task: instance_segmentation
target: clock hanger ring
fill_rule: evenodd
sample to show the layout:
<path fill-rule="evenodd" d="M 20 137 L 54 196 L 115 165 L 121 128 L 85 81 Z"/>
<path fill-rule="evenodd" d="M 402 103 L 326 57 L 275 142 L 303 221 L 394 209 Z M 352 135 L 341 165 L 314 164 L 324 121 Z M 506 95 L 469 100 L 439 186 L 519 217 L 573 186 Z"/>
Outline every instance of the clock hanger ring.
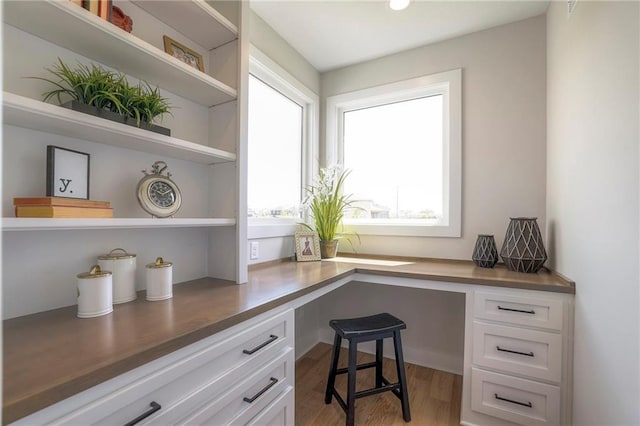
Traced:
<path fill-rule="evenodd" d="M 152 169 L 154 174 L 162 174 L 168 167 L 168 166 L 165 161 L 159 160 L 160 161 L 156 161 L 152 166 Z"/>

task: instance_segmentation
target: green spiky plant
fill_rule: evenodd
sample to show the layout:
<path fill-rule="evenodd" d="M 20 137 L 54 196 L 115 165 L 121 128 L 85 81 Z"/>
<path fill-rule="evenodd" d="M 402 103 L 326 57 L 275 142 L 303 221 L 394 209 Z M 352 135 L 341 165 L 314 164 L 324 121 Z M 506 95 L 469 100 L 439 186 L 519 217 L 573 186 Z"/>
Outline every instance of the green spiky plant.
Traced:
<path fill-rule="evenodd" d="M 62 97 L 66 95 L 75 101 L 113 112 L 125 117 L 129 117 L 136 120 L 136 124 L 139 128 L 142 121 L 152 124 L 165 113 L 170 113 L 171 107 L 166 98 L 162 97 L 158 88 L 153 88 L 146 82 L 142 82 L 137 85 L 131 85 L 124 74 L 104 69 L 94 63 L 89 66 L 80 64 L 73 70 L 58 57 L 58 63 L 51 68 L 45 68 L 58 79 L 56 80 L 40 77 L 29 77 L 49 82 L 57 88 L 42 94 L 45 102 L 54 97 L 62 104 Z"/>
<path fill-rule="evenodd" d="M 141 119 L 150 123 L 153 123 L 156 117 L 161 116 L 166 113 L 170 114 L 170 106 L 165 98 L 160 95 L 159 87 L 152 88 L 147 82 L 143 82 L 145 86 L 138 86 L 142 92 L 140 97 L 138 98 L 136 107 L 140 114 Z"/>
<path fill-rule="evenodd" d="M 320 170 L 318 177 L 314 183 L 306 188 L 307 195 L 304 204 L 309 210 L 314 226 L 304 223 L 300 224 L 313 231 L 316 231 L 321 241 L 330 241 L 334 240 L 342 229 L 342 222 L 345 212 L 348 208 L 355 208 L 350 194 L 346 195 L 342 193 L 343 186 L 346 179 L 350 172 L 349 170 L 341 170 L 337 167 L 328 167 Z"/>

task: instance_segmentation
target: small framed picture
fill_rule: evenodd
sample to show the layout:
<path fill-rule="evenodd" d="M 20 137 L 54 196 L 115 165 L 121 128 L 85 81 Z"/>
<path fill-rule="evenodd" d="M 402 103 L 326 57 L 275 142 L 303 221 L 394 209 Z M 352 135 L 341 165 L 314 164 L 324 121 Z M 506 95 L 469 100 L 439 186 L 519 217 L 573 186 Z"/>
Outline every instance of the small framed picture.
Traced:
<path fill-rule="evenodd" d="M 55 146 L 47 145 L 47 166 L 46 195 L 53 197 L 61 197 L 83 199 L 89 199 L 90 154 Z"/>
<path fill-rule="evenodd" d="M 308 231 L 300 231 L 295 233 L 294 237 L 295 241 L 296 257 L 297 261 L 312 261 L 321 260 L 319 237 L 316 232 Z"/>
<path fill-rule="evenodd" d="M 164 34 L 163 39 L 165 52 L 194 68 L 204 72 L 203 58 L 200 54 L 177 42 Z"/>

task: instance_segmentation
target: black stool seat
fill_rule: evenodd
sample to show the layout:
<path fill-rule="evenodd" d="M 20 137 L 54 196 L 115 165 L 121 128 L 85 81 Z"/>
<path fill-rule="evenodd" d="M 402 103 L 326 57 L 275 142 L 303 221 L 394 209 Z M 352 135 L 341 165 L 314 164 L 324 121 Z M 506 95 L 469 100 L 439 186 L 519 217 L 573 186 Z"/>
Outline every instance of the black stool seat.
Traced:
<path fill-rule="evenodd" d="M 383 333 L 392 333 L 393 331 L 406 329 L 406 324 L 399 319 L 387 313 L 376 314 L 378 315 L 348 319 L 331 320 L 329 324 L 342 338 L 347 339 L 366 337 Z"/>
<path fill-rule="evenodd" d="M 403 417 L 406 423 L 411 420 L 405 370 L 404 366 L 400 330 L 405 329 L 407 324 L 387 312 L 370 316 L 346 319 L 331 320 L 329 324 L 335 331 L 334 343 L 331 363 L 325 396 L 325 403 L 330 404 L 334 396 L 347 415 L 346 426 L 353 426 L 355 422 L 355 403 L 356 399 L 387 391 L 390 391 L 400 399 L 402 408 Z M 384 338 L 393 338 L 398 382 L 390 383 L 383 375 L 383 342 Z M 357 365 L 357 344 L 367 341 L 376 341 L 376 349 L 375 362 Z M 356 392 L 356 371 L 368 368 L 375 368 L 375 386 L 370 389 Z M 348 373 L 347 388 L 347 397 L 346 402 L 335 389 L 335 375 Z M 339 355 L 341 344 L 343 338 L 349 342 L 349 353 L 348 368 L 338 368 Z"/>

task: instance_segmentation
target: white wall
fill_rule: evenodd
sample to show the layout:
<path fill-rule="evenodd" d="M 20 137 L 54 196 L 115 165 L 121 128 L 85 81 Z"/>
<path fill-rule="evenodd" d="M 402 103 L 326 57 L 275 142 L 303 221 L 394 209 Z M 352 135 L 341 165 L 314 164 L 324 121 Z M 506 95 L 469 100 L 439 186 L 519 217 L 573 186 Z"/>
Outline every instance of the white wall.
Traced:
<path fill-rule="evenodd" d="M 377 85 L 458 68 L 463 68 L 463 211 L 462 238 L 361 237 L 362 244 L 356 246 L 357 252 L 364 253 L 470 259 L 477 233 L 495 233 L 497 244 L 501 245 L 510 216 L 537 216 L 543 231 L 545 226 L 546 132 L 546 25 L 544 15 L 527 20 L 404 52 L 330 72 L 321 75 L 321 98 Z M 304 306 L 296 311 L 297 330 L 296 335 L 298 356 L 315 343 L 314 339 L 331 342 L 332 337 L 327 325 L 330 318 L 370 314 L 383 311 L 395 312 L 409 324 L 404 343 L 406 359 L 411 362 L 458 373 L 462 372 L 464 301 L 454 295 L 427 294 L 395 289 L 385 289 L 380 286 L 353 283 L 327 295 L 311 306 Z M 261 251 L 268 246 L 270 255 L 281 249 L 279 258 L 289 256 L 293 249 L 286 239 L 269 239 L 270 247 L 262 241 Z M 323 139 L 325 105 L 321 109 L 321 144 Z M 410 312 L 421 313 L 416 317 L 405 318 Z M 345 243 L 341 249 L 347 251 L 351 248 Z M 429 328 L 436 323 L 437 329 Z"/>
<path fill-rule="evenodd" d="M 411 288 L 406 288 L 358 282 L 352 282 L 329 293 L 311 304 L 303 306 L 296 311 L 296 355 L 300 356 L 318 341 L 333 344 L 334 333 L 328 324 L 331 319 L 363 316 L 386 312 L 401 318 L 407 325 L 407 329 L 401 333 L 405 361 L 415 364 L 459 374 L 463 372 L 465 300 L 464 294 Z M 394 358 L 392 340 L 386 339 L 384 349 L 385 357 Z M 370 342 L 358 346 L 358 350 L 375 354 L 375 345 Z M 316 342 L 310 342 L 311 336 L 317 338 Z"/>
<path fill-rule="evenodd" d="M 574 380 L 574 425 L 640 425 L 639 356 L 639 220 L 639 101 L 639 33 L 640 10 L 638 2 L 581 2 L 569 19 L 565 2 L 551 2 L 547 17 L 548 85 L 548 133 L 547 215 L 551 266 L 577 282 L 575 321 Z"/>
<path fill-rule="evenodd" d="M 462 238 L 435 238 L 362 236 L 362 244 L 356 247 L 357 252 L 364 253 L 462 259 L 470 259 L 477 234 L 495 234 L 497 245 L 501 246 L 510 216 L 531 216 L 539 218 L 539 223 L 544 230 L 545 216 L 545 111 L 546 95 L 545 16 L 540 16 L 526 20 L 403 52 L 322 74 L 322 98 L 387 83 L 459 68 L 463 69 L 462 171 Z M 324 128 L 324 105 L 321 110 L 321 133 Z M 341 248 L 346 251 L 351 249 L 346 244 Z"/>
<path fill-rule="evenodd" d="M 320 74 L 307 61 L 263 20 L 251 10 L 250 17 L 250 42 L 262 52 L 315 94 L 320 94 Z M 247 261 L 251 264 L 260 263 L 272 260 L 290 257 L 294 254 L 295 249 L 292 236 L 264 238 L 250 238 L 247 244 L 256 240 L 259 244 L 259 258 Z M 250 223 L 249 235 L 253 234 Z"/>
<path fill-rule="evenodd" d="M 316 94 L 320 94 L 320 76 L 317 70 L 284 39 L 276 32 L 261 18 L 252 10 L 250 16 L 250 42 L 271 59 L 278 64 L 308 88 Z"/>

